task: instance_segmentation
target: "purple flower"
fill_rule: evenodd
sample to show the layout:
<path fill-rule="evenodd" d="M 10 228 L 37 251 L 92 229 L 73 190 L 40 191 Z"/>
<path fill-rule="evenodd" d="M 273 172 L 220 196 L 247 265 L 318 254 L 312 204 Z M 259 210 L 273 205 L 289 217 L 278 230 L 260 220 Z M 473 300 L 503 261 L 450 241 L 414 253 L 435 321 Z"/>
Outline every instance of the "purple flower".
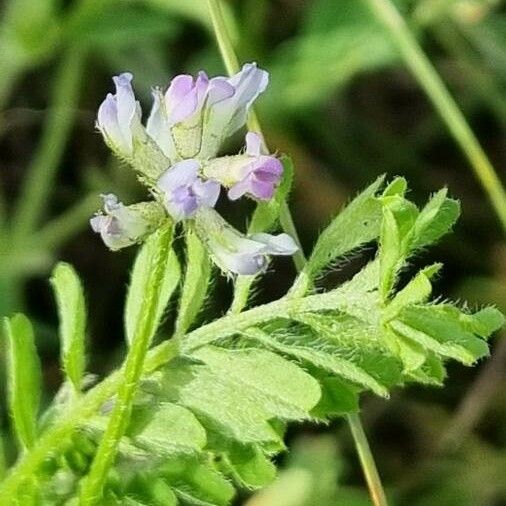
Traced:
<path fill-rule="evenodd" d="M 173 162 L 181 158 L 191 158 L 197 154 L 200 149 L 202 132 L 202 109 L 207 95 L 209 80 L 205 72 L 200 72 L 195 79 L 189 75 L 179 75 L 174 78 L 165 94 L 158 89 L 153 90 L 154 102 L 150 116 L 147 122 L 147 132 L 157 143 L 167 157 Z"/>
<path fill-rule="evenodd" d="M 131 84 L 133 76 L 129 73 L 124 73 L 112 78 L 116 88 L 116 92 L 113 96 L 110 92 L 99 108 L 97 118 L 97 125 L 108 145 L 121 156 L 128 157 L 132 155 L 134 137 L 143 133 L 141 122 L 141 111 L 139 103 L 136 101 Z"/>
<path fill-rule="evenodd" d="M 204 125 L 202 146 L 200 154 L 200 158 L 210 158 L 216 155 L 223 140 L 233 134 L 246 123 L 247 114 L 253 102 L 266 88 L 268 84 L 268 73 L 257 67 L 255 62 L 244 65 L 240 71 L 230 78 L 218 77 L 211 79 L 209 86 L 206 116 Z"/>
<path fill-rule="evenodd" d="M 268 82 L 268 74 L 253 63 L 244 65 L 241 71 L 230 78 L 220 77 L 209 79 L 203 71 L 195 78 L 189 75 L 179 75 L 174 78 L 165 94 L 158 90 L 154 90 L 154 103 L 147 125 L 147 132 L 158 144 L 165 154 L 172 162 L 182 159 L 194 158 L 207 159 L 216 156 L 222 142 L 245 124 L 249 108 L 258 95 L 265 90 Z"/>
<path fill-rule="evenodd" d="M 228 197 L 232 200 L 236 200 L 242 196 L 247 194 L 261 200 L 269 200 L 273 197 L 274 191 L 281 178 L 283 171 L 283 167 L 280 161 L 275 157 L 261 154 L 261 139 L 259 135 L 253 132 L 249 132 L 246 136 L 246 154 L 249 160 L 238 171 L 238 182 L 231 187 L 228 193 Z"/>
<path fill-rule="evenodd" d="M 106 245 L 112 250 L 117 250 L 129 246 L 138 242 L 155 229 L 160 223 L 163 218 L 163 212 L 159 205 L 155 202 L 148 202 L 126 206 L 122 204 L 114 194 L 107 194 L 102 196 L 104 202 L 103 207 L 104 214 L 98 214 L 90 219 L 90 224 L 94 232 L 99 233 Z"/>
<path fill-rule="evenodd" d="M 283 171 L 283 167 L 280 161 L 274 156 L 261 154 L 261 138 L 257 133 L 249 132 L 246 136 L 246 154 L 216 158 L 206 163 L 203 170 L 204 174 L 217 180 L 229 189 L 228 196 L 231 200 L 236 200 L 246 194 L 259 200 L 269 200 L 273 197 L 275 189 L 281 178 Z"/>
<path fill-rule="evenodd" d="M 162 191 L 164 199 L 164 205 L 171 216 L 177 221 L 187 218 L 192 218 L 199 208 L 207 207 L 212 208 L 216 204 L 220 191 L 220 184 L 212 180 L 203 181 L 199 176 L 200 164 L 197 160 L 192 159 L 179 162 L 164 172 L 157 182 L 158 189 Z"/>
<path fill-rule="evenodd" d="M 165 95 L 165 100 L 168 122 L 170 126 L 180 123 L 190 118 L 194 115 L 200 113 L 208 90 L 209 80 L 205 72 L 201 71 L 195 79 L 190 75 L 178 75 L 172 81 Z"/>
<path fill-rule="evenodd" d="M 287 234 L 274 235 L 262 233 L 245 236 L 231 226 L 213 209 L 201 209 L 196 215 L 195 223 L 197 233 L 210 252 L 213 260 L 224 272 L 242 275 L 254 275 L 262 271 L 267 267 L 269 255 L 291 255 L 299 249 L 293 239 Z"/>

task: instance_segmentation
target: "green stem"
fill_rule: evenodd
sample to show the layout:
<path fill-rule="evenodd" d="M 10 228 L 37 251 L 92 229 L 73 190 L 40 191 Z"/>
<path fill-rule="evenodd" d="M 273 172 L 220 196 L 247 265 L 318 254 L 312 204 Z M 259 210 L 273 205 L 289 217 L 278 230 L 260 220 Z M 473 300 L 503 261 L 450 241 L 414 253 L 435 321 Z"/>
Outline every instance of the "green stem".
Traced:
<path fill-rule="evenodd" d="M 96 504 L 100 501 L 108 472 L 115 459 L 119 443 L 125 432 L 129 422 L 135 393 L 144 367 L 144 363 L 151 340 L 156 330 L 156 321 L 155 314 L 162 287 L 163 280 L 172 240 L 172 225 L 168 225 L 158 233 L 160 233 L 160 247 L 156 255 L 152 260 L 149 289 L 144 298 L 140 313 L 140 317 L 135 330 L 135 335 L 125 361 L 124 372 L 119 388 L 115 405 L 110 415 L 107 427 L 97 450 L 88 475 L 83 483 L 80 496 L 80 506 L 91 506 Z"/>
<path fill-rule="evenodd" d="M 475 53 L 471 53 L 471 46 L 451 22 L 450 20 L 446 20 L 432 27 L 432 31 L 435 35 L 440 43 L 448 54 L 452 55 L 462 71 L 462 75 L 467 83 L 483 102 L 487 104 L 491 113 L 494 114 L 497 120 L 503 127 L 506 126 L 506 98 L 503 94 L 494 77 L 485 66 L 478 62 Z"/>
<path fill-rule="evenodd" d="M 76 105 L 78 94 L 82 81 L 84 58 L 82 50 L 72 46 L 64 56 L 62 61 L 52 89 L 52 96 L 40 145 L 28 170 L 27 176 L 18 201 L 13 220 L 12 231 L 14 242 L 19 243 L 33 231 L 44 212 L 49 201 L 49 197 L 71 128 L 76 111 Z"/>
<path fill-rule="evenodd" d="M 483 187 L 505 230 L 506 230 L 506 193 L 503 186 L 492 165 L 455 101 L 437 72 L 411 32 L 404 19 L 390 0 L 367 0 L 376 17 L 380 20 L 389 32 L 405 62 L 424 90 L 464 154 L 468 159 L 479 181 Z"/>
<path fill-rule="evenodd" d="M 349 414 L 347 418 L 359 456 L 372 500 L 374 506 L 386 506 L 388 505 L 379 474 L 376 467 L 373 456 L 364 431 L 363 427 L 357 414 Z"/>
<path fill-rule="evenodd" d="M 217 41 L 227 72 L 231 75 L 239 70 L 239 62 L 235 52 L 222 14 L 220 0 L 208 0 L 209 9 Z M 295 240 L 299 247 L 298 251 L 293 257 L 294 263 L 298 272 L 301 272 L 306 262 L 297 231 L 289 208 L 287 203 L 283 202 L 280 209 L 279 216 L 280 223 L 284 231 L 290 235 Z M 249 290 L 252 284 L 253 278 L 249 277 L 236 286 L 233 302 L 231 308 L 231 315 L 240 313 L 247 301 Z M 253 108 L 251 108 L 248 120 L 248 128 L 260 134 L 262 138 L 264 147 L 266 147 L 265 137 L 263 135 L 261 127 Z M 366 461 L 361 458 L 361 463 L 366 479 L 376 467 L 372 455 L 369 450 L 369 459 Z M 355 415 L 353 422 L 355 426 L 360 428 L 363 439 L 368 447 L 366 437 L 358 415 Z M 357 450 L 360 456 L 361 449 L 357 444 Z M 377 471 L 376 476 L 381 488 Z M 375 496 L 372 495 L 371 489 L 371 495 L 374 502 Z M 350 421 L 350 425 L 353 432 L 353 427 Z"/>

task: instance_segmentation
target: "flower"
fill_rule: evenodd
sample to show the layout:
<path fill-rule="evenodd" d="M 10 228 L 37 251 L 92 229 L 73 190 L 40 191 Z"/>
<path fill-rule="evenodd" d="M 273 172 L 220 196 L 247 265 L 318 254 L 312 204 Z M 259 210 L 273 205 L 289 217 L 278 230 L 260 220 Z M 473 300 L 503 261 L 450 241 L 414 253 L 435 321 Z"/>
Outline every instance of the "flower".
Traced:
<path fill-rule="evenodd" d="M 200 209 L 196 214 L 195 224 L 197 233 L 202 242 L 207 246 L 213 260 L 224 272 L 242 275 L 254 275 L 262 271 L 267 267 L 269 255 L 291 255 L 297 251 L 298 247 L 290 236 L 284 233 L 277 235 L 262 233 L 245 236 L 231 226 L 213 209 Z"/>
<path fill-rule="evenodd" d="M 259 135 L 253 132 L 249 132 L 246 136 L 246 154 L 216 158 L 207 163 L 204 168 L 204 174 L 217 180 L 229 189 L 228 196 L 231 200 L 236 200 L 246 194 L 259 200 L 269 200 L 273 197 L 275 189 L 281 178 L 283 171 L 282 163 L 275 156 L 261 154 L 261 139 Z"/>
<path fill-rule="evenodd" d="M 258 95 L 264 91 L 268 82 L 268 73 L 258 68 L 254 62 L 243 66 L 240 72 L 230 78 L 220 77 L 209 79 L 205 73 L 201 72 L 194 78 L 188 75 L 179 75 L 173 79 L 165 94 L 156 88 L 153 93 L 154 101 L 146 129 L 150 137 L 155 140 L 168 158 L 173 162 L 183 159 L 196 158 L 203 160 L 216 156 L 223 141 L 244 125 L 249 108 Z"/>
<path fill-rule="evenodd" d="M 234 133 L 246 123 L 248 111 L 254 101 L 266 88 L 268 84 L 268 73 L 257 67 L 255 63 L 244 64 L 240 72 L 229 78 L 219 77 L 211 79 L 203 132 L 203 139 L 200 157 L 205 159 L 215 157 L 223 141 Z"/>
<path fill-rule="evenodd" d="M 155 230 L 161 223 L 164 218 L 163 210 L 155 201 L 136 204 L 129 206 L 123 205 L 114 194 L 102 195 L 103 201 L 103 210 L 105 214 L 100 213 L 90 219 L 90 224 L 93 231 L 100 234 L 104 243 L 113 251 L 132 245 L 140 241 Z"/>
<path fill-rule="evenodd" d="M 151 113 L 148 119 L 146 128 L 147 132 L 157 143 L 167 157 L 172 161 L 182 158 L 192 158 L 200 151 L 202 132 L 202 108 L 207 95 L 209 80 L 205 72 L 199 72 L 196 79 L 189 75 L 179 75 L 172 80 L 165 95 L 158 88 L 153 91 L 154 102 Z"/>
<path fill-rule="evenodd" d="M 220 192 L 220 184 L 212 180 L 203 181 L 199 176 L 200 162 L 193 159 L 180 161 L 164 172 L 157 182 L 157 188 L 162 191 L 164 204 L 169 214 L 177 221 L 187 218 L 192 218 L 197 210 L 202 207 L 207 207 L 211 208 L 215 206 Z"/>
<path fill-rule="evenodd" d="M 131 73 L 123 73 L 118 76 L 112 77 L 116 88 L 116 94 L 109 93 L 99 108 L 97 118 L 97 127 L 101 132 L 107 144 L 119 155 L 123 157 L 128 157 L 132 156 L 134 144 L 134 137 L 142 135 L 144 131 L 141 122 L 141 109 L 138 101 L 136 101 L 131 84 L 133 77 Z"/>

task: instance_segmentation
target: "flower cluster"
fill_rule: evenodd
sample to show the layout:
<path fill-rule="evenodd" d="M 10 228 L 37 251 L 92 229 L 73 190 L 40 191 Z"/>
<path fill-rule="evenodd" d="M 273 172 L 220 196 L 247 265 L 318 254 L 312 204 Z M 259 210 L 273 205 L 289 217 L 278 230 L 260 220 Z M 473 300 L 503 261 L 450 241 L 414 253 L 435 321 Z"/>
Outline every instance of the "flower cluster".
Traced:
<path fill-rule="evenodd" d="M 156 200 L 127 206 L 121 204 L 114 195 L 104 195 L 104 209 L 91 219 L 91 225 L 109 248 L 116 250 L 141 241 L 160 225 L 161 221 L 168 216 L 176 223 L 185 220 L 194 228 L 215 262 L 223 271 L 252 276 L 266 267 L 268 255 L 292 255 L 298 248 L 288 234 L 256 234 L 247 236 L 234 229 L 214 209 L 222 188 L 226 189 L 228 198 L 234 201 L 244 196 L 257 200 L 271 200 L 283 174 L 283 166 L 277 157 L 264 152 L 260 135 L 254 132 L 247 132 L 245 152 L 232 156 L 218 156 L 218 151 L 225 140 L 245 125 L 248 110 L 256 98 L 265 90 L 268 83 L 268 74 L 253 63 L 244 65 L 240 72 L 230 78 L 220 77 L 210 78 L 202 71 L 195 78 L 187 74 L 174 77 L 165 93 L 159 88 L 153 90 L 153 106 L 145 127 L 142 123 L 142 111 L 132 89 L 132 74 L 125 73 L 113 78 L 116 94 L 108 94 L 98 110 L 97 125 L 107 144 L 117 156 L 128 162 L 138 172 L 141 181 L 147 185 Z"/>

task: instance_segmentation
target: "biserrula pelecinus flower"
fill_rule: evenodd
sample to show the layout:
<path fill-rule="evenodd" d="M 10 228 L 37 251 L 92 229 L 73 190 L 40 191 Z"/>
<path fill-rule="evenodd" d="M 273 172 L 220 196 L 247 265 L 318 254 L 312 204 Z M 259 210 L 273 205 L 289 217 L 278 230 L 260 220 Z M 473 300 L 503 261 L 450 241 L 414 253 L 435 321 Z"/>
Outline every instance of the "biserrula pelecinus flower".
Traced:
<path fill-rule="evenodd" d="M 166 217 L 162 207 L 156 201 L 144 202 L 126 206 L 119 201 L 116 195 L 112 194 L 102 195 L 103 201 L 103 212 L 99 213 L 90 219 L 90 224 L 94 232 L 99 233 L 106 246 L 112 250 L 115 251 L 142 241 L 144 239 L 158 228 Z"/>
<path fill-rule="evenodd" d="M 261 138 L 257 133 L 249 132 L 246 136 L 246 150 L 244 154 L 215 158 L 204 165 L 204 174 L 219 181 L 224 186 L 229 188 L 228 197 L 232 200 L 236 200 L 244 195 L 260 200 L 269 200 L 273 197 L 275 189 L 281 179 L 283 171 L 282 163 L 274 156 L 261 153 Z"/>
<path fill-rule="evenodd" d="M 200 208 L 195 215 L 195 229 L 200 239 L 206 246 L 215 264 L 225 273 L 232 273 L 242 275 L 254 275 L 266 269 L 270 255 L 293 255 L 299 248 L 290 236 L 284 233 L 277 235 L 262 233 L 246 236 L 234 228 L 217 212 L 211 208 Z"/>
<path fill-rule="evenodd" d="M 245 125 L 249 109 L 258 96 L 265 90 L 268 84 L 268 73 L 257 67 L 255 63 L 244 64 L 240 71 L 230 78 L 216 77 L 211 80 L 209 89 L 204 120 L 202 145 L 199 157 L 203 159 L 208 159 L 216 156 L 223 141 Z"/>
<path fill-rule="evenodd" d="M 131 83 L 133 77 L 131 73 L 123 73 L 118 76 L 114 76 L 113 79 L 116 89 L 116 94 L 109 93 L 99 108 L 97 118 L 97 125 L 109 147 L 123 157 L 127 158 L 132 156 L 133 152 L 133 142 L 134 136 L 143 134 L 143 128 L 141 122 L 141 111 L 140 104 L 135 98 Z"/>
<path fill-rule="evenodd" d="M 164 172 L 157 182 L 157 188 L 162 194 L 162 200 L 167 211 L 175 221 L 192 218 L 197 210 L 202 207 L 214 207 L 218 199 L 220 191 L 220 184 L 216 181 L 209 179 L 204 181 L 199 175 L 200 167 L 200 161 L 191 159 L 179 162 Z"/>
<path fill-rule="evenodd" d="M 104 210 L 90 220 L 93 230 L 101 235 L 104 242 L 110 249 L 115 250 L 140 242 L 168 219 L 177 222 L 187 219 L 206 246 L 211 258 L 226 273 L 253 275 L 267 268 L 270 255 L 291 255 L 299 248 L 288 234 L 273 235 L 261 233 L 247 236 L 236 230 L 214 210 L 222 186 L 226 187 L 230 200 L 236 200 L 244 195 L 259 200 L 271 200 L 282 176 L 283 166 L 275 156 L 262 152 L 261 136 L 253 132 L 246 134 L 246 150 L 241 154 L 216 158 L 223 141 L 245 124 L 248 111 L 254 100 L 266 89 L 269 74 L 252 63 L 244 65 L 235 76 L 210 78 L 202 71 L 195 77 L 180 74 L 173 79 L 165 93 L 159 88 L 153 90 L 153 106 L 145 128 L 141 121 L 142 112 L 132 89 L 132 74 L 126 73 L 113 77 L 117 93 L 108 95 L 98 110 L 97 125 L 109 147 L 139 173 L 141 182 L 147 186 L 155 201 L 125 206 L 112 194 L 104 196 Z"/>
<path fill-rule="evenodd" d="M 119 158 L 126 161 L 140 174 L 141 178 L 151 181 L 156 180 L 170 163 L 169 159 L 165 156 L 162 150 L 152 138 L 148 136 L 144 127 L 141 122 L 142 114 L 140 104 L 135 98 L 132 83 L 133 76 L 129 72 L 112 77 L 116 88 L 116 94 L 109 93 L 98 109 L 96 125 L 103 136 L 106 143 Z"/>
<path fill-rule="evenodd" d="M 216 77 L 210 79 L 201 71 L 195 79 L 188 75 L 180 75 L 173 79 L 164 95 L 158 88 L 153 91 L 154 101 L 146 129 L 151 138 L 157 143 L 167 157 L 173 162 L 180 159 L 195 158 L 203 160 L 216 157 L 222 142 L 245 124 L 248 110 L 253 102 L 266 88 L 268 81 L 268 74 L 253 63 L 244 65 L 240 72 L 230 78 Z"/>

